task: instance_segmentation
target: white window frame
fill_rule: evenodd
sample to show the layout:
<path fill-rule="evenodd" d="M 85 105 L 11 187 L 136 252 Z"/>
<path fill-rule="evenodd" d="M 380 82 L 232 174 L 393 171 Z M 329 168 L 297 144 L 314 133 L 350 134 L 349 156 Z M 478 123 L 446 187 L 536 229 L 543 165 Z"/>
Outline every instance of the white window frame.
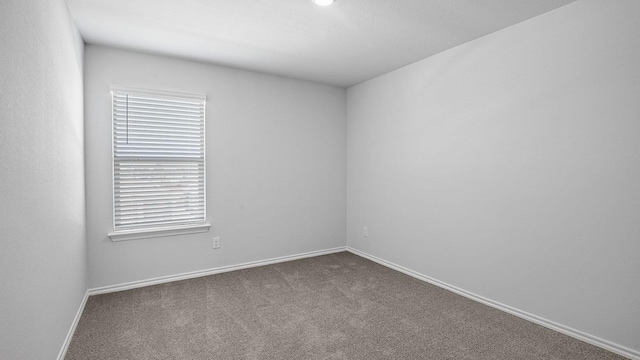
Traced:
<path fill-rule="evenodd" d="M 112 193 L 112 224 L 114 231 L 107 234 L 113 241 L 120 241 L 168 236 L 190 234 L 206 232 L 210 229 L 210 225 L 206 220 L 206 96 L 200 95 L 153 90 L 124 87 L 115 85 L 110 87 L 111 105 L 112 112 L 110 121 L 112 125 L 111 137 L 111 141 Z M 115 124 L 114 115 L 114 92 L 123 93 L 129 93 L 142 94 L 152 96 L 194 100 L 203 101 L 203 137 L 204 141 L 203 148 L 203 185 L 204 187 L 203 222 L 183 224 L 181 225 L 164 225 L 127 229 L 122 229 L 116 230 L 116 205 L 115 198 L 116 194 L 115 173 L 115 157 L 114 130 Z"/>

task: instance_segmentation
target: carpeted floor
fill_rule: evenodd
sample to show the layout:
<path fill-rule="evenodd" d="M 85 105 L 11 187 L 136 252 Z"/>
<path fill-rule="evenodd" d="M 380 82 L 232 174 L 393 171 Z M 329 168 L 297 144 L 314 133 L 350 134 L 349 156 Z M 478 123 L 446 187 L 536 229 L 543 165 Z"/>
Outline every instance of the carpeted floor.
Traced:
<path fill-rule="evenodd" d="M 335 254 L 108 294 L 90 297 L 66 355 L 66 360 L 119 359 L 368 359 L 624 359 L 617 355 L 446 291 L 347 252 Z"/>

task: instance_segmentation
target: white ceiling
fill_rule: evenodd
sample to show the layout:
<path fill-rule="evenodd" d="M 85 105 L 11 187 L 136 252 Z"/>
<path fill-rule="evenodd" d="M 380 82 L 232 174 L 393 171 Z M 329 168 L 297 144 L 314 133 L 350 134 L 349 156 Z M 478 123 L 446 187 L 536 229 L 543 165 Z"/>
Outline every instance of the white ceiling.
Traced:
<path fill-rule="evenodd" d="M 328 7 L 320 7 L 308 0 L 66 0 L 85 42 L 106 45 L 203 61 L 223 65 L 346 87 L 374 77 L 570 3 L 576 0 L 340 0 Z"/>

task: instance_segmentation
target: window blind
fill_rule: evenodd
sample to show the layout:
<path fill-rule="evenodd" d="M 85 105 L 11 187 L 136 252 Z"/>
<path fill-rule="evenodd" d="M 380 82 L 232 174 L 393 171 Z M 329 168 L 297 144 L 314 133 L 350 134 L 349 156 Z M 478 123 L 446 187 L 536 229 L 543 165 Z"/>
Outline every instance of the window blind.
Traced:
<path fill-rule="evenodd" d="M 114 90 L 112 94 L 113 134 L 113 186 L 114 208 L 114 231 L 121 231 L 141 229 L 151 229 L 201 223 L 205 221 L 205 98 L 162 95 L 134 91 Z"/>

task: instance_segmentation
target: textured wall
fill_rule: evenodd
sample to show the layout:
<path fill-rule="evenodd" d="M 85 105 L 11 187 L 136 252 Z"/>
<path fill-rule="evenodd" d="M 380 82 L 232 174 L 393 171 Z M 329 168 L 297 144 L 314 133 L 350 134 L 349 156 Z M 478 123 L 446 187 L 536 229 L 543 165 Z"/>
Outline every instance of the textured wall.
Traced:
<path fill-rule="evenodd" d="M 346 221 L 346 133 L 346 89 L 163 57 L 147 55 L 97 46 L 87 46 L 85 50 L 85 76 L 87 163 L 87 221 L 91 288 L 231 265 L 341 246 L 345 245 Z M 112 242 L 106 234 L 112 230 L 111 128 L 110 89 L 112 84 L 141 88 L 203 94 L 207 95 L 206 122 L 207 181 L 207 219 L 213 226 L 208 233 L 118 242 Z M 211 237 L 221 236 L 221 249 L 212 250 Z"/>
<path fill-rule="evenodd" d="M 640 1 L 613 1 L 580 1 L 348 89 L 348 231 L 348 245 L 471 292 L 637 351 L 640 347 L 640 159 L 640 44 L 636 38 L 640 31 Z M 362 226 L 368 226 L 369 237 L 362 237 Z"/>
<path fill-rule="evenodd" d="M 61 0 L 32 1 L 11 0 L 0 2 L 0 155 L 2 167 L 0 174 L 0 359 L 56 359 L 87 289 L 83 129 L 82 41 L 69 17 L 65 2 Z"/>

